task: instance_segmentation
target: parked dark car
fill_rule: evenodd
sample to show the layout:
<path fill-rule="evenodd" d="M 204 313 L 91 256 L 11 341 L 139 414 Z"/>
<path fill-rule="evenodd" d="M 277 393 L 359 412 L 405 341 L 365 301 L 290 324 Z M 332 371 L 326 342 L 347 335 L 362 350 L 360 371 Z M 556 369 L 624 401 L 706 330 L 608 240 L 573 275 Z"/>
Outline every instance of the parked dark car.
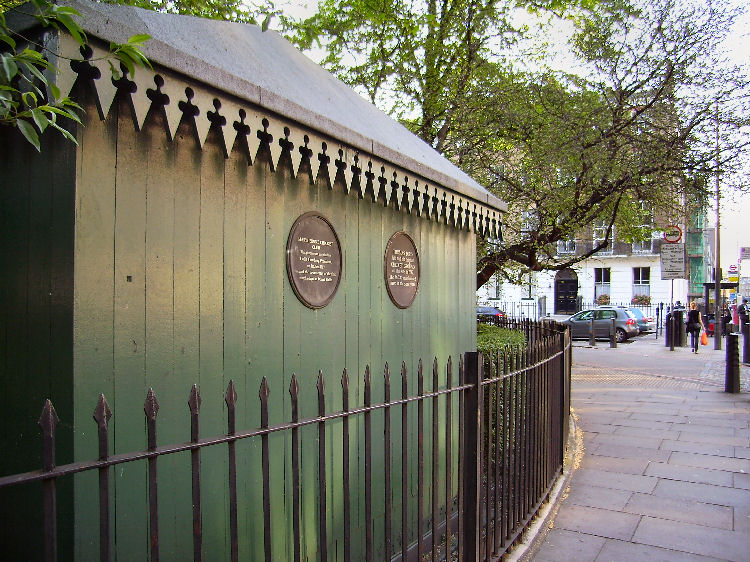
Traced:
<path fill-rule="evenodd" d="M 493 307 L 487 306 L 478 306 L 477 309 L 477 322 L 496 323 L 505 318 L 506 316 L 505 312 Z"/>
<path fill-rule="evenodd" d="M 588 338 L 592 317 L 594 321 L 594 332 L 596 338 L 608 338 L 612 319 L 615 318 L 615 330 L 616 340 L 620 343 L 639 334 L 638 322 L 629 308 L 602 308 L 580 311 L 563 322 L 571 327 L 571 338 Z"/>

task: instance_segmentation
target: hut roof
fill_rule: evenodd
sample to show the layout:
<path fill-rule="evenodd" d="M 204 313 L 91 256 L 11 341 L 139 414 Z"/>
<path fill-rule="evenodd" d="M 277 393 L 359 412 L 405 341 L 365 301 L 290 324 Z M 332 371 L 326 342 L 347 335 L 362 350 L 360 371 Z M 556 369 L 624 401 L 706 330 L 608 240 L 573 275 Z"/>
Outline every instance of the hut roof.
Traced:
<path fill-rule="evenodd" d="M 152 63 L 175 71 L 326 134 L 357 149 L 380 157 L 457 193 L 501 211 L 508 209 L 504 203 L 426 143 L 300 52 L 275 31 L 263 32 L 258 26 L 189 16 L 160 13 L 131 6 L 97 3 L 86 0 L 67 0 L 60 2 L 74 8 L 82 15 L 81 24 L 87 35 L 107 41 L 123 43 L 134 34 L 149 34 L 151 38 L 142 49 Z"/>

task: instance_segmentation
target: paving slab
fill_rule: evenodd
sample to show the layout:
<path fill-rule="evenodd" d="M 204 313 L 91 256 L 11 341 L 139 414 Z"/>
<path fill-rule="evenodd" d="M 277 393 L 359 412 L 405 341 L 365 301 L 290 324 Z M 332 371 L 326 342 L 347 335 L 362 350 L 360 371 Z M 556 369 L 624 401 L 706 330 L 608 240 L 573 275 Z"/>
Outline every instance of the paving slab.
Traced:
<path fill-rule="evenodd" d="M 661 429 L 655 427 L 651 428 L 643 427 L 618 426 L 614 432 L 614 435 L 632 436 L 637 437 L 643 435 L 645 429 L 647 429 L 647 434 L 649 438 L 662 440 L 665 439 L 679 439 L 681 431 Z M 658 444 L 661 445 L 661 440 Z"/>
<path fill-rule="evenodd" d="M 735 428 L 731 426 L 702 425 L 698 422 L 692 423 L 677 423 L 673 424 L 671 429 L 691 433 L 696 433 L 714 436 L 716 435 L 731 436 L 735 436 Z"/>
<path fill-rule="evenodd" d="M 640 522 L 633 538 L 633 542 L 640 543 L 683 552 L 739 562 L 747 562 L 750 551 L 750 535 L 741 532 L 731 531 L 649 517 L 643 517 Z"/>
<path fill-rule="evenodd" d="M 535 555 L 534 560 L 541 561 L 558 562 L 562 560 L 568 560 L 584 562 L 590 562 L 595 561 L 606 540 L 601 537 L 569 530 L 555 528 L 549 531 L 539 552 Z"/>
<path fill-rule="evenodd" d="M 572 505 L 567 505 L 565 509 L 560 511 L 555 520 L 555 528 L 562 529 L 593 535 L 600 537 L 627 540 L 631 539 L 640 520 L 640 516 L 633 514 L 584 506 Z"/>
<path fill-rule="evenodd" d="M 581 467 L 591 469 L 637 475 L 644 475 L 649 464 L 649 460 L 641 458 L 629 458 L 625 459 L 600 455 L 586 455 L 582 460 Z"/>
<path fill-rule="evenodd" d="M 653 546 L 622 541 L 619 540 L 607 539 L 596 560 L 598 562 L 627 561 L 672 562 L 718 562 L 720 559 L 691 554 L 684 552 L 666 549 Z"/>
<path fill-rule="evenodd" d="M 750 491 L 729 487 L 662 479 L 658 479 L 658 483 L 652 493 L 657 496 L 693 500 L 705 503 L 710 503 L 718 505 L 733 506 L 750 506 Z"/>
<path fill-rule="evenodd" d="M 571 485 L 581 485 L 585 486 L 592 485 L 609 488 L 637 492 L 652 492 L 660 479 L 653 477 L 585 468 L 581 468 L 576 471 L 571 480 Z"/>
<path fill-rule="evenodd" d="M 750 490 L 750 474 L 746 473 L 734 473 L 734 487 L 746 490 Z"/>
<path fill-rule="evenodd" d="M 669 463 L 659 463 L 651 462 L 644 473 L 649 476 L 654 476 L 665 479 L 716 485 L 721 486 L 732 487 L 734 483 L 733 473 L 723 470 L 715 470 L 690 466 L 677 465 Z"/>
<path fill-rule="evenodd" d="M 664 440 L 659 448 L 668 451 L 675 451 L 727 457 L 735 457 L 737 448 L 731 445 L 717 445 L 710 443 L 696 443 L 683 441 L 669 440 Z"/>
<path fill-rule="evenodd" d="M 622 435 L 608 434 L 598 434 L 594 439 L 596 442 L 618 446 L 625 446 L 645 448 L 656 449 L 660 447 L 662 439 L 660 438 L 653 438 L 645 436 Z M 735 445 L 741 445 L 741 443 L 731 443 Z M 727 439 L 738 439 L 736 438 L 731 438 L 727 437 Z"/>
<path fill-rule="evenodd" d="M 662 462 L 668 462 L 671 451 L 648 448 L 624 446 L 598 442 L 588 444 L 584 441 L 587 454 L 608 456 L 622 458 L 630 458 L 650 460 L 654 460 Z"/>
<path fill-rule="evenodd" d="M 734 510 L 730 507 L 703 503 L 691 500 L 661 497 L 648 494 L 634 493 L 630 497 L 623 509 L 625 512 L 676 521 L 730 530 L 734 530 Z"/>
<path fill-rule="evenodd" d="M 739 459 L 722 456 L 709 455 L 674 451 L 670 456 L 669 463 L 674 464 L 720 470 L 735 472 L 741 472 L 750 473 L 750 459 Z"/>
<path fill-rule="evenodd" d="M 622 490 L 590 485 L 585 486 L 578 486 L 571 488 L 565 501 L 568 504 L 578 505 L 618 511 L 622 511 L 627 504 L 633 493 L 627 490 Z"/>

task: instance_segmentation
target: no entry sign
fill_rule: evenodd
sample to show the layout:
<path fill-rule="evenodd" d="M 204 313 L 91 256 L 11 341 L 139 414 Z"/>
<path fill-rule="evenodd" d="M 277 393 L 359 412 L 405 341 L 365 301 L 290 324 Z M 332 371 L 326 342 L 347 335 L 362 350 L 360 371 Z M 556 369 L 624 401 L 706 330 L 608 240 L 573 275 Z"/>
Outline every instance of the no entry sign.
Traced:
<path fill-rule="evenodd" d="M 682 231 L 679 226 L 675 225 L 670 225 L 665 227 L 663 237 L 666 242 L 674 244 L 680 242 L 682 237 Z"/>

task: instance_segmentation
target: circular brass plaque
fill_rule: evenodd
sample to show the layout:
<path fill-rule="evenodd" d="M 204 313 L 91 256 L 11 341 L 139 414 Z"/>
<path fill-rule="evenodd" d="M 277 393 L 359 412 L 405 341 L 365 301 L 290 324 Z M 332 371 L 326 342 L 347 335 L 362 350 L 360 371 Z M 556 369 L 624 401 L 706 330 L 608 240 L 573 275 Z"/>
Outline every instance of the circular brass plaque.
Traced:
<path fill-rule="evenodd" d="M 328 220 L 316 212 L 309 212 L 300 216 L 291 228 L 287 245 L 287 270 L 290 283 L 298 299 L 306 306 L 313 309 L 325 307 L 333 298 L 340 283 L 342 267 L 341 247 L 335 231 Z"/>
<path fill-rule="evenodd" d="M 416 296 L 419 284 L 420 274 L 418 253 L 412 238 L 404 232 L 396 232 L 389 240 L 386 247 L 384 261 L 384 272 L 387 291 L 393 303 L 400 308 L 408 308 L 413 302 Z"/>

